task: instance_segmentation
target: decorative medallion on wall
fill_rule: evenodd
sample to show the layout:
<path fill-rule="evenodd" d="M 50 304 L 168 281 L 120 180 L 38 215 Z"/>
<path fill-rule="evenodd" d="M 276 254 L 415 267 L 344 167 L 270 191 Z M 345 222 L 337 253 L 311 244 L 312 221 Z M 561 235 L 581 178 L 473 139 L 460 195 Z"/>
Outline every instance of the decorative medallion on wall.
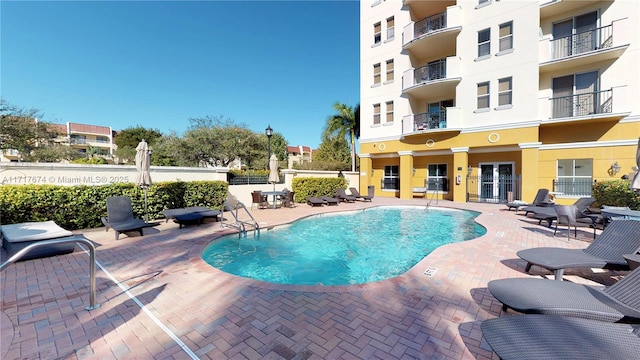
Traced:
<path fill-rule="evenodd" d="M 378 144 L 378 150 L 380 151 L 384 151 L 386 147 L 387 146 L 383 143 L 379 143 L 381 144 Z"/>
<path fill-rule="evenodd" d="M 495 143 L 495 142 L 499 141 L 500 138 L 498 134 L 496 133 L 490 133 L 488 137 L 488 141 L 491 143 Z"/>
<path fill-rule="evenodd" d="M 435 142 L 433 139 L 427 139 L 425 145 L 430 148 L 434 146 Z"/>

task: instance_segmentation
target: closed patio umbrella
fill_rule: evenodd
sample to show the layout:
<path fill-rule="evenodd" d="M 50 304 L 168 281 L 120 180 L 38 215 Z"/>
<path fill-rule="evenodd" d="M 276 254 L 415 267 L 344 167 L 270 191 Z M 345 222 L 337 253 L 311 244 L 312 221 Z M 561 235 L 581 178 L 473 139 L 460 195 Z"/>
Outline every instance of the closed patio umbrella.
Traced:
<path fill-rule="evenodd" d="M 143 138 L 136 148 L 136 167 L 137 171 L 136 184 L 140 187 L 144 189 L 145 213 L 145 220 L 148 224 L 147 196 L 148 187 L 152 184 L 150 173 L 150 153 L 148 145 L 146 141 Z"/>
<path fill-rule="evenodd" d="M 275 184 L 279 182 L 280 181 L 278 171 L 278 161 L 275 155 L 276 154 L 272 154 L 269 160 L 269 167 L 270 171 L 268 181 L 273 184 L 274 190 L 275 192 Z"/>
<path fill-rule="evenodd" d="M 638 141 L 638 146 L 636 154 L 636 170 L 630 185 L 630 189 L 636 192 L 640 192 L 640 137 Z"/>

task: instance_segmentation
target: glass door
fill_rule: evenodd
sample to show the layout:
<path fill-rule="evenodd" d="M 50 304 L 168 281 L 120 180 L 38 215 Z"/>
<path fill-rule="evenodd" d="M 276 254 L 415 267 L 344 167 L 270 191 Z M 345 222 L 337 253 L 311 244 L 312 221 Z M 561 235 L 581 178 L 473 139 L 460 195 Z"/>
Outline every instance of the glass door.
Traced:
<path fill-rule="evenodd" d="M 509 197 L 513 197 L 514 189 L 513 163 L 479 163 L 480 173 L 480 179 L 479 183 L 480 189 L 480 201 L 500 203 L 501 202 L 507 202 Z"/>

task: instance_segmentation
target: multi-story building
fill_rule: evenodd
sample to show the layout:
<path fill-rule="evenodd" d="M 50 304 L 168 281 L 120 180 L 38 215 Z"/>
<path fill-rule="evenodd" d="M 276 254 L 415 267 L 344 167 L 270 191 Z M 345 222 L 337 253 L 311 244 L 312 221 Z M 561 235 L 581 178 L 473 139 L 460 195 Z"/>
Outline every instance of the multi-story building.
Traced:
<path fill-rule="evenodd" d="M 640 1 L 558 0 L 467 0 L 461 1 L 378 0 L 361 2 L 361 134 L 360 141 L 361 191 L 373 184 L 377 195 L 410 198 L 426 187 L 427 195 L 461 202 L 468 201 L 505 202 L 513 199 L 532 200 L 538 188 L 548 188 L 562 200 L 573 203 L 573 198 L 590 195 L 592 182 L 619 178 L 633 171 L 640 127 Z"/>
<path fill-rule="evenodd" d="M 114 141 L 115 133 L 110 127 L 84 124 L 67 122 L 66 124 L 49 124 L 50 128 L 58 133 L 58 137 L 55 141 L 62 144 L 68 145 L 82 153 L 86 153 L 91 150 L 94 154 L 108 158 L 112 158 L 115 150 L 117 147 Z M 20 161 L 21 154 L 15 150 L 8 149 L 3 151 L 0 161 Z M 34 119 L 35 123 L 39 119 Z"/>
<path fill-rule="evenodd" d="M 295 163 L 301 164 L 303 163 L 307 163 L 312 161 L 312 149 L 308 146 L 304 146 L 300 145 L 296 146 L 291 146 L 287 146 L 288 158 L 288 168 L 291 169 Z"/>

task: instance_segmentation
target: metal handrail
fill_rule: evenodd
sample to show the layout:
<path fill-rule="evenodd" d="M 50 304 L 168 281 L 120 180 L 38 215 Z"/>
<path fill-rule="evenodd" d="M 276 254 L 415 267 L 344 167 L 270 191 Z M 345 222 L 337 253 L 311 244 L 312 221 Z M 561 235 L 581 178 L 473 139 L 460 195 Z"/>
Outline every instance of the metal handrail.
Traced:
<path fill-rule="evenodd" d="M 233 201 L 228 199 L 223 205 L 221 213 L 224 213 L 224 208 L 228 209 L 230 214 L 234 217 L 236 223 L 230 224 L 225 225 L 239 230 L 239 237 L 244 236 L 246 237 L 247 233 L 246 225 L 253 227 L 254 233 L 257 231 L 259 235 L 260 228 L 258 223 L 243 203 L 234 199 Z M 247 213 L 249 217 L 253 222 L 239 220 L 238 211 L 241 207 Z M 221 227 L 225 226 L 224 220 L 224 216 L 222 216 Z"/>
<path fill-rule="evenodd" d="M 34 249 L 50 245 L 70 243 L 72 242 L 77 243 L 83 243 L 89 247 L 90 259 L 90 305 L 84 309 L 89 310 L 87 311 L 97 309 L 100 305 L 96 303 L 96 294 L 95 248 L 92 242 L 84 238 L 73 237 L 71 238 L 64 238 L 60 239 L 44 240 L 31 244 L 20 250 L 3 263 L 0 266 L 0 272 L 10 265 L 18 260 Z"/>

